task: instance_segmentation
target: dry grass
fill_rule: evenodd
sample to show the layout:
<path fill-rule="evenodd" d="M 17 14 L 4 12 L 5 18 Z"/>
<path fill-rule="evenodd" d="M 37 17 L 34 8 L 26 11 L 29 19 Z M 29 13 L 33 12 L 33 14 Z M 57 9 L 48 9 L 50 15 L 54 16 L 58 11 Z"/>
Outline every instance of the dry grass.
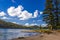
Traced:
<path fill-rule="evenodd" d="M 60 32 L 60 30 L 55 30 L 58 32 Z"/>
<path fill-rule="evenodd" d="M 50 30 L 46 30 L 40 29 L 42 30 L 35 30 L 36 32 L 45 33 L 49 34 L 53 32 Z"/>

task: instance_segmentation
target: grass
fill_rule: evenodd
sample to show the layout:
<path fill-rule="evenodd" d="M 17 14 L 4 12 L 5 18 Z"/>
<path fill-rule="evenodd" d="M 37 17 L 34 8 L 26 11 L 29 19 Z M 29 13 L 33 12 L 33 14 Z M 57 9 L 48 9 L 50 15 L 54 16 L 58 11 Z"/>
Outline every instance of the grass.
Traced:
<path fill-rule="evenodd" d="M 60 30 L 55 30 L 58 32 L 60 32 Z"/>
<path fill-rule="evenodd" d="M 44 29 L 40 29 L 38 30 L 34 30 L 35 32 L 46 33 L 48 34 L 56 32 L 60 32 L 60 30 L 54 30 Z"/>
<path fill-rule="evenodd" d="M 45 33 L 49 34 L 52 33 L 52 30 L 42 29 L 38 30 L 35 30 L 35 32 Z"/>

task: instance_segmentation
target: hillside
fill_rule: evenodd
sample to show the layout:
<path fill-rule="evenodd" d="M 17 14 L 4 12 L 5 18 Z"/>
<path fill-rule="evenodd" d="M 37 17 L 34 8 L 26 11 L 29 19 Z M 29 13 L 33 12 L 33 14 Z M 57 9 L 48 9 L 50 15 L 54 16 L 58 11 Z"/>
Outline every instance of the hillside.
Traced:
<path fill-rule="evenodd" d="M 36 29 L 40 27 L 37 26 L 32 26 L 26 27 L 28 26 L 19 25 L 14 23 L 3 21 L 5 20 L 0 20 L 0 28 L 20 28 L 25 29 L 23 28 L 28 29 Z"/>

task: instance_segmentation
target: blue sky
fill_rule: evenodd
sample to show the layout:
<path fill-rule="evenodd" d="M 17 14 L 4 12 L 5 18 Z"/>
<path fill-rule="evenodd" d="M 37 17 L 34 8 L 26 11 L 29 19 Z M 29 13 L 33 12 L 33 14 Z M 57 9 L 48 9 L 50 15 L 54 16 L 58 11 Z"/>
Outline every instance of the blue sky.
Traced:
<path fill-rule="evenodd" d="M 15 23 L 25 25 L 37 25 L 44 24 L 44 22 L 42 20 L 43 11 L 45 7 L 45 0 L 0 0 L 0 19 L 6 20 L 6 21 Z"/>

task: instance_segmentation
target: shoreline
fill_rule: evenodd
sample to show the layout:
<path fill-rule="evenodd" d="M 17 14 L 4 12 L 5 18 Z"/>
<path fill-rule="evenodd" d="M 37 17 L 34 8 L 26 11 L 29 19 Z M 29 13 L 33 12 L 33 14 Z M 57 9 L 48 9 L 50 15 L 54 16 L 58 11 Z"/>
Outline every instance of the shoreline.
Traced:
<path fill-rule="evenodd" d="M 11 40 L 60 40 L 60 32 L 54 32 L 50 34 L 45 33 L 39 34 L 35 36 L 25 37 L 21 37 L 13 39 Z"/>

